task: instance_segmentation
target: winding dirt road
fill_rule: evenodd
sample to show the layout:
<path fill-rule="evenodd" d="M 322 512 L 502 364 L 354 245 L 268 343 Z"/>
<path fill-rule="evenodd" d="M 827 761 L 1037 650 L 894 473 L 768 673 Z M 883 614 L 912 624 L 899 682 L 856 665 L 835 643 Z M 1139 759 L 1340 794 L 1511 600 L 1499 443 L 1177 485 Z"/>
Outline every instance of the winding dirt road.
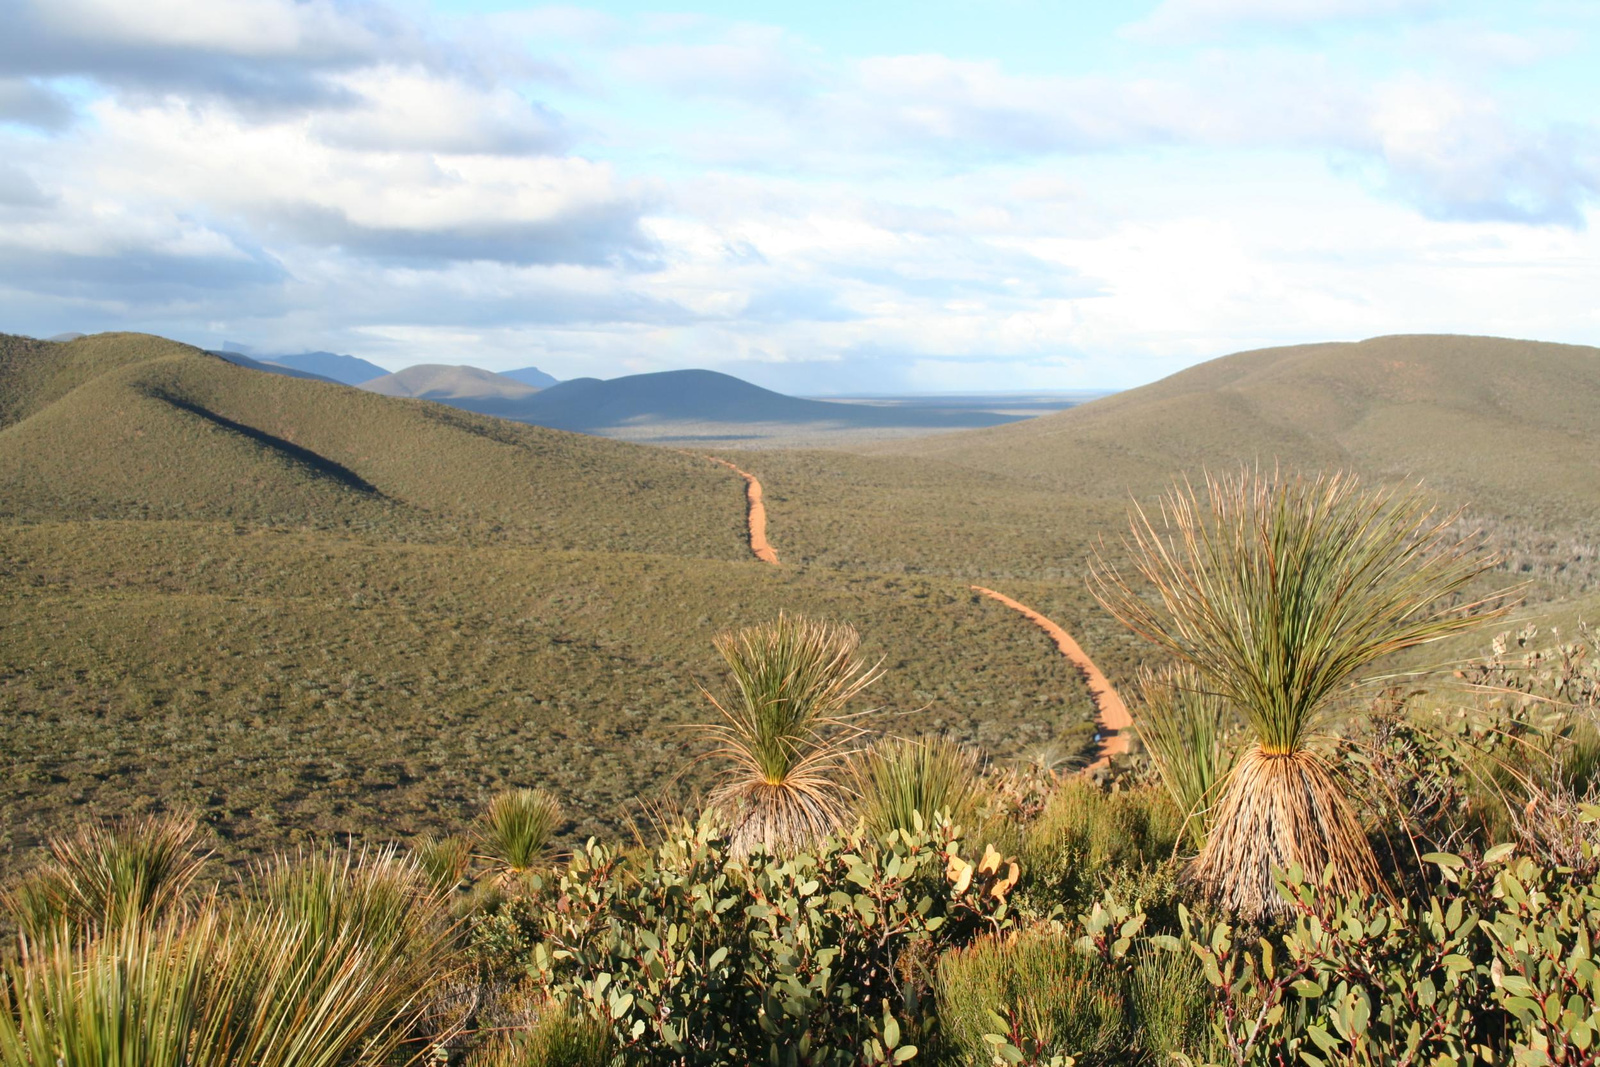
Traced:
<path fill-rule="evenodd" d="M 778 556 L 766 537 L 766 517 L 761 484 L 757 478 L 729 461 L 712 456 L 704 456 L 707 460 L 724 466 L 738 474 L 746 481 L 748 535 L 751 552 L 762 562 L 774 565 L 779 563 Z"/>
<path fill-rule="evenodd" d="M 1086 773 L 1110 764 L 1111 757 L 1129 752 L 1132 718 L 1123 700 L 1105 676 L 1070 635 L 1054 622 L 1023 604 L 992 590 L 978 586 L 970 586 L 972 590 L 997 601 L 1023 615 L 1050 636 L 1060 651 L 1082 674 L 1098 710 L 1098 758 L 1085 769 Z"/>

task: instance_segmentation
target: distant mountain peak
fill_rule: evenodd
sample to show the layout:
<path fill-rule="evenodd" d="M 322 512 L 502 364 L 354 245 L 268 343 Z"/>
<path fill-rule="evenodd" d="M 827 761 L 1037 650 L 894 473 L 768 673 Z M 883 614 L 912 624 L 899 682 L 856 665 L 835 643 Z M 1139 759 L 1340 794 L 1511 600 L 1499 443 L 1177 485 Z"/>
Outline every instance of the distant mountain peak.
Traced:
<path fill-rule="evenodd" d="M 558 379 L 534 366 L 530 366 L 500 373 L 502 376 L 542 389 L 558 384 Z"/>

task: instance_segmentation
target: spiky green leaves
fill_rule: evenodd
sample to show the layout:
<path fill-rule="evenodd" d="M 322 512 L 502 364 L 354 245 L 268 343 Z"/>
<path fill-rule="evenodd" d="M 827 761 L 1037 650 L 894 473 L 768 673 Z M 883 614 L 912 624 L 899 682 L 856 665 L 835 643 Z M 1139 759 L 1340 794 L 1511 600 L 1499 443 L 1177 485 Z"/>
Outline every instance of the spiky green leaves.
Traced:
<path fill-rule="evenodd" d="M 273 860 L 258 868 L 237 901 L 179 891 L 164 908 L 113 909 L 113 924 L 87 913 L 58 925 L 44 942 L 24 937 L 13 957 L 0 964 L 0 1065 L 54 1067 L 62 1063 L 205 1067 L 369 1067 L 392 1063 L 403 1044 L 416 1036 L 418 1022 L 434 1005 L 433 993 L 451 967 L 449 925 L 442 898 L 413 863 L 389 849 L 335 850 Z M 95 830 L 52 844 L 58 856 L 70 841 L 96 840 Z"/>
<path fill-rule="evenodd" d="M 160 919 L 180 908 L 210 853 L 202 848 L 195 818 L 173 813 L 120 823 L 83 823 L 71 833 L 49 839 L 50 859 L 6 897 L 5 906 L 24 934 L 36 941 L 52 936 L 61 928 L 109 930 L 130 921 Z"/>
<path fill-rule="evenodd" d="M 1156 598 L 1148 601 L 1103 557 L 1094 566 L 1090 584 L 1101 603 L 1124 623 L 1192 669 L 1200 687 L 1238 711 L 1254 739 L 1226 781 L 1195 873 L 1223 904 L 1250 917 L 1284 908 L 1273 888 L 1275 873 L 1292 862 L 1317 873 L 1327 869 L 1339 891 L 1370 893 L 1383 886 L 1372 851 L 1333 771 L 1305 745 L 1327 722 L 1339 694 L 1376 661 L 1395 652 L 1457 633 L 1477 623 L 1458 597 L 1493 561 L 1448 533 L 1451 518 L 1440 518 L 1419 491 L 1364 491 L 1350 475 L 1283 476 L 1258 472 L 1205 480 L 1205 499 L 1186 483 L 1162 498 L 1158 521 L 1135 505 L 1128 549 L 1133 569 L 1153 587 Z"/>
<path fill-rule="evenodd" d="M 729 668 L 728 693 L 721 699 L 711 698 L 723 720 L 707 728 L 717 743 L 712 755 L 728 764 L 711 802 L 729 822 L 734 850 L 744 854 L 758 847 L 771 851 L 804 844 L 838 828 L 846 812 L 839 772 L 860 729 L 847 705 L 879 675 L 856 657 L 860 637 L 853 628 L 781 613 L 776 621 L 718 635 L 714 644 Z"/>
<path fill-rule="evenodd" d="M 550 839 L 563 820 L 560 802 L 551 794 L 538 788 L 519 788 L 500 793 L 492 799 L 482 819 L 477 836 L 484 857 L 504 872 L 521 875 L 545 858 Z"/>
<path fill-rule="evenodd" d="M 935 814 L 946 813 L 956 825 L 970 828 L 980 809 L 982 796 L 977 755 L 944 737 L 926 737 L 913 739 L 891 738 L 879 740 L 851 761 L 851 775 L 857 795 L 856 809 L 870 832 L 879 837 L 892 830 L 918 830 L 933 826 Z"/>
<path fill-rule="evenodd" d="M 1204 847 L 1220 791 L 1238 753 L 1237 719 L 1225 699 L 1205 689 L 1193 668 L 1186 665 L 1170 665 L 1158 671 L 1140 669 L 1136 684 L 1137 703 L 1132 726 L 1145 748 L 1167 792 L 1185 819 L 1185 837 L 1195 853 Z"/>
<path fill-rule="evenodd" d="M 1419 491 L 1363 490 L 1353 476 L 1335 473 L 1311 477 L 1245 472 L 1234 478 L 1206 477 L 1204 499 L 1187 483 L 1162 497 L 1158 519 L 1135 505 L 1128 548 L 1134 570 L 1155 589 L 1156 602 L 1144 599 L 1114 565 L 1098 558 L 1090 576 L 1095 597 L 1122 622 L 1195 670 L 1207 689 L 1227 699 L 1245 719 L 1265 752 L 1293 753 L 1321 726 L 1332 697 L 1376 660 L 1404 649 L 1452 635 L 1477 623 L 1454 598 L 1494 562 L 1449 533 L 1453 516 L 1442 517 Z"/>

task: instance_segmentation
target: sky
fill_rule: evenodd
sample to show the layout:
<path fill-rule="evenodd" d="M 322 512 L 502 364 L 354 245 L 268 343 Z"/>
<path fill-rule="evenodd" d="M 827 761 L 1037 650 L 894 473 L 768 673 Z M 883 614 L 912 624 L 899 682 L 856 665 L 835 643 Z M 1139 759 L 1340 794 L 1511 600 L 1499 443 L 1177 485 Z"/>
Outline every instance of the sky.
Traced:
<path fill-rule="evenodd" d="M 127 328 L 263 355 L 330 349 L 396 369 L 418 363 L 464 363 L 499 371 L 533 365 L 564 379 L 706 366 L 792 393 L 1125 389 L 1232 350 L 1392 334 L 1448 331 L 1600 345 L 1600 5 L 1588 0 L 1225 0 L 745 3 L 620 1 L 544 7 L 494 0 L 0 0 L 0 331 L 40 336 Z"/>

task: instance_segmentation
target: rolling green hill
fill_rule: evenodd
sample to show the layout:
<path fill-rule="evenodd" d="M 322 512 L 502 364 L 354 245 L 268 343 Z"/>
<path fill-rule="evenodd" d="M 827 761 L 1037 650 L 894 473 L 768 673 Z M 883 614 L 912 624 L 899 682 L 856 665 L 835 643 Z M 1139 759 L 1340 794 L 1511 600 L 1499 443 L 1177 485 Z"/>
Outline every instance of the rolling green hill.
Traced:
<path fill-rule="evenodd" d="M 982 431 L 878 446 L 880 452 L 934 458 L 963 467 L 1039 479 L 1087 495 L 1143 494 L 1169 483 L 1175 472 L 1280 462 L 1297 467 L 1347 467 L 1381 479 L 1424 479 L 1432 489 L 1491 513 L 1572 524 L 1600 515 L 1600 349 L 1485 337 L 1418 335 L 1251 351 L 1215 359 L 1148 385 L 1028 422 Z"/>
<path fill-rule="evenodd" d="M 509 539 L 556 548 L 639 551 L 740 560 L 745 555 L 740 514 L 727 507 L 727 476 L 692 457 L 524 426 L 420 401 L 389 398 L 340 386 L 250 371 L 185 345 L 140 335 L 103 334 L 60 345 L 6 338 L 0 348 L 0 514 L 13 519 L 147 518 L 308 524 L 332 528 L 377 529 L 385 536 Z M 724 523 L 706 520 L 726 510 Z"/>

